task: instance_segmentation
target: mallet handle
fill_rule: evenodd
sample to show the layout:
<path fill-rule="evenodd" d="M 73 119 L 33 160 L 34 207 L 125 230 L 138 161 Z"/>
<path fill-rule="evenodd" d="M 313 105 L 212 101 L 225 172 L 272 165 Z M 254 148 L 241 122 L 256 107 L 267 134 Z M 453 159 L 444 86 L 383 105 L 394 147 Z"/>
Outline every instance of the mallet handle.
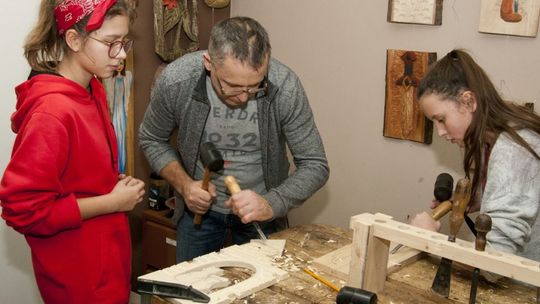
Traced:
<path fill-rule="evenodd" d="M 447 214 L 451 209 L 452 211 L 452 202 L 449 200 L 448 200 L 441 202 L 432 212 L 432 218 L 437 221 Z"/>
<path fill-rule="evenodd" d="M 211 177 L 211 173 L 208 167 L 207 166 L 204 170 L 204 174 L 202 184 L 202 189 L 206 191 L 208 191 L 208 188 Z M 202 215 L 198 214 L 194 214 L 194 217 L 193 222 L 195 227 L 200 227 L 202 220 Z"/>

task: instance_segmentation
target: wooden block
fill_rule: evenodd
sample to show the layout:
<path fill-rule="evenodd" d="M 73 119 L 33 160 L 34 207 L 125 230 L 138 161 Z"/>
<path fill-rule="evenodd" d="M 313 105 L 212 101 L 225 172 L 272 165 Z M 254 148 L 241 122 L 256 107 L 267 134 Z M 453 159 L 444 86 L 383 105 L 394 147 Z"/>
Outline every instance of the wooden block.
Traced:
<path fill-rule="evenodd" d="M 312 265 L 318 269 L 335 277 L 344 281 L 348 281 L 351 252 L 351 245 L 349 244 L 318 258 L 313 260 Z M 393 273 L 401 268 L 414 262 L 425 256 L 424 252 L 404 246 L 394 254 L 389 255 L 387 266 L 387 274 Z M 390 243 L 390 248 L 394 248 L 398 244 L 394 243 Z"/>
<path fill-rule="evenodd" d="M 207 284 L 203 284 L 200 273 L 210 277 L 216 274 L 216 268 L 223 268 L 234 267 L 245 268 L 253 272 L 252 276 L 235 284 L 222 289 L 212 291 L 208 294 L 211 304 L 224 304 L 229 303 L 236 299 L 244 298 L 254 293 L 272 285 L 288 277 L 288 273 L 273 265 L 275 249 L 268 250 L 255 243 L 248 243 L 240 246 L 236 245 L 230 246 L 219 251 L 198 257 L 189 262 L 185 262 L 151 273 L 142 276 L 137 279 L 144 281 L 145 280 L 160 282 L 178 283 L 184 285 L 189 286 L 195 283 L 211 288 L 223 283 L 225 281 L 213 278 L 211 283 Z M 169 299 L 170 303 L 193 304 L 193 301 L 180 299 Z"/>
<path fill-rule="evenodd" d="M 381 246 L 378 240 L 397 241 L 407 246 L 446 258 L 467 265 L 521 281 L 536 286 L 540 286 L 540 263 L 535 261 L 504 252 L 488 249 L 482 252 L 475 250 L 474 243 L 458 239 L 455 243 L 446 241 L 448 236 L 396 221 L 385 215 L 364 213 L 351 218 L 351 227 L 354 231 L 353 240 L 353 246 L 354 250 L 351 256 L 350 281 L 354 287 L 361 287 L 373 292 L 378 292 L 385 280 L 378 275 L 373 275 L 372 270 L 387 252 L 386 246 Z M 369 285 L 364 283 L 369 276 Z"/>

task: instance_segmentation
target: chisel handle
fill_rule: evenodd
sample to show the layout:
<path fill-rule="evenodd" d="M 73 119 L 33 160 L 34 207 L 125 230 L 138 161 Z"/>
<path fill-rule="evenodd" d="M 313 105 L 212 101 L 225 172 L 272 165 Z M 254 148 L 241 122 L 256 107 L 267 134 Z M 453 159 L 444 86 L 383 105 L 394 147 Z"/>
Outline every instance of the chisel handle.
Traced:
<path fill-rule="evenodd" d="M 236 180 L 234 177 L 235 176 L 226 176 L 224 179 L 224 181 L 230 193 L 233 194 L 239 193 L 241 190 L 241 189 Z"/>
<path fill-rule="evenodd" d="M 236 180 L 233 176 L 225 176 L 224 181 L 231 195 L 238 193 L 242 190 L 241 189 Z M 260 227 L 260 225 L 255 221 L 253 221 L 252 224 L 255 228 L 258 234 L 260 239 L 264 241 L 268 239 Z"/>
<path fill-rule="evenodd" d="M 452 211 L 449 222 L 450 222 L 450 227 L 449 240 L 454 241 L 459 230 L 464 221 L 464 214 L 467 207 L 470 201 L 471 191 L 471 186 L 469 178 L 462 178 L 457 183 L 453 198 L 453 202 Z"/>

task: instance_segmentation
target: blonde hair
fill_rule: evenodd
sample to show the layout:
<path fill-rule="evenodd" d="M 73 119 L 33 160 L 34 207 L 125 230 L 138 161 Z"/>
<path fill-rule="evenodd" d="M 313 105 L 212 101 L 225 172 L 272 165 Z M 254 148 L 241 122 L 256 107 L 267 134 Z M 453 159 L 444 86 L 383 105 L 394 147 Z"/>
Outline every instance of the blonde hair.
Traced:
<path fill-rule="evenodd" d="M 63 56 L 69 52 L 69 48 L 62 37 L 58 35 L 54 13 L 54 8 L 64 0 L 42 0 L 40 6 L 38 20 L 28 35 L 23 46 L 25 56 L 31 68 L 38 71 L 56 71 L 56 66 Z M 125 0 L 119 0 L 107 11 L 106 18 L 108 18 L 119 15 L 124 15 L 129 17 L 132 22 L 134 16 L 132 8 Z M 83 36 L 87 35 L 85 27 L 91 15 L 89 15 L 73 26 L 76 31 Z"/>

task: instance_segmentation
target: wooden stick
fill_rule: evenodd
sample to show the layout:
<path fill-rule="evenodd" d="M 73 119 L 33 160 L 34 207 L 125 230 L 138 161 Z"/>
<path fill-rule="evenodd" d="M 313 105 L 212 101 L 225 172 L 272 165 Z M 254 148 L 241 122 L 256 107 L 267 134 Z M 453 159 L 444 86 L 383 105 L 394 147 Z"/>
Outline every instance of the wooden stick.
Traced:
<path fill-rule="evenodd" d="M 308 268 L 304 268 L 303 271 L 324 284 L 339 293 L 340 289 L 333 284 L 327 280 L 323 278 L 309 269 Z"/>

